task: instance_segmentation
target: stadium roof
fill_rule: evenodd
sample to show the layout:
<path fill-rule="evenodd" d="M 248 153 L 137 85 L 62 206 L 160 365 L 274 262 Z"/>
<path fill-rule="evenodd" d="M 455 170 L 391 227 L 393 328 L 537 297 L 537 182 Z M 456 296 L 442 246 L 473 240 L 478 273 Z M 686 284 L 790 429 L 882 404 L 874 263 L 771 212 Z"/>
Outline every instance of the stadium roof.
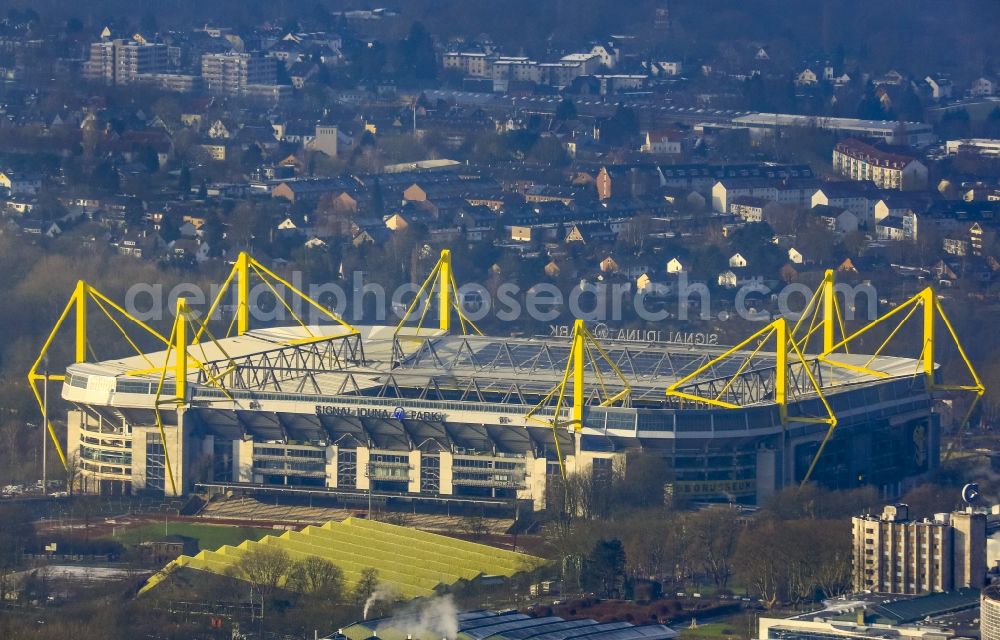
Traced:
<path fill-rule="evenodd" d="M 546 394 L 562 379 L 570 352 L 570 340 L 561 337 L 507 338 L 484 336 L 446 335 L 437 330 L 404 328 L 394 340 L 395 327 L 387 326 L 358 326 L 365 362 L 317 368 L 297 392 L 304 396 L 329 396 L 352 392 L 365 395 L 365 389 L 375 391 L 391 384 L 407 388 L 465 389 L 474 384 L 478 393 L 508 394 L 514 384 L 520 394 Z M 602 347 L 630 384 L 632 403 L 663 402 L 665 388 L 723 353 L 728 347 L 698 343 L 601 340 Z M 190 356 L 221 371 L 235 361 L 262 368 L 279 369 L 278 354 L 344 338 L 349 332 L 339 325 L 257 329 L 240 336 L 202 343 L 189 348 Z M 122 383 L 156 383 L 167 352 L 161 351 L 119 359 L 69 365 L 69 385 L 90 389 L 98 387 L 122 390 Z M 913 377 L 918 371 L 915 359 L 835 353 L 827 358 L 859 367 L 866 366 L 885 373 L 887 378 Z M 716 363 L 702 374 L 702 379 L 723 379 L 739 374 L 744 376 L 775 368 L 775 354 L 756 352 L 752 365 L 745 366 L 746 353 Z M 823 366 L 820 386 L 824 389 L 880 381 L 877 377 L 844 368 Z M 588 384 L 599 378 L 604 387 L 616 391 L 623 386 L 608 363 L 596 357 L 587 364 Z M 172 351 L 167 359 L 166 380 L 172 381 L 176 355 Z M 195 382 L 200 371 L 189 366 L 189 382 Z M 286 368 L 287 381 L 305 376 Z M 348 377 L 350 391 L 344 391 Z"/>

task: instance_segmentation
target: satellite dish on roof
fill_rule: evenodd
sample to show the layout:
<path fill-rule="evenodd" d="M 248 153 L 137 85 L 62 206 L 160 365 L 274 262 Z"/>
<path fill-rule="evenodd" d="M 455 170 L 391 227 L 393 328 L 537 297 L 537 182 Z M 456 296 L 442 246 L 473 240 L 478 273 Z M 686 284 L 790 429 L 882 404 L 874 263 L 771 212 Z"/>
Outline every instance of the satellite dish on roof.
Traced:
<path fill-rule="evenodd" d="M 972 505 L 977 502 L 980 496 L 979 488 L 977 483 L 967 483 L 962 490 L 962 500 L 968 505 Z"/>

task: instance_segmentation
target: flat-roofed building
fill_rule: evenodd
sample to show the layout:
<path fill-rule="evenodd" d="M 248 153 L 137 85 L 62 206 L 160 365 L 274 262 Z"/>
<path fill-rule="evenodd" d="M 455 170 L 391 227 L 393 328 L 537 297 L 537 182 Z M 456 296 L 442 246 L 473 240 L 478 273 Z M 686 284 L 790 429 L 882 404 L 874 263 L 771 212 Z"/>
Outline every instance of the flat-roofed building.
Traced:
<path fill-rule="evenodd" d="M 760 133 L 787 128 L 817 128 L 827 130 L 845 136 L 854 136 L 883 141 L 889 144 L 906 145 L 921 147 L 932 144 L 938 140 L 930 124 L 919 122 L 908 122 L 869 120 L 849 118 L 822 117 L 792 114 L 756 113 L 737 117 L 732 119 L 733 124 L 750 128 L 752 132 Z"/>
<path fill-rule="evenodd" d="M 205 87 L 209 92 L 231 95 L 247 94 L 254 86 L 274 86 L 276 81 L 276 59 L 248 53 L 227 52 L 206 54 L 202 56 L 202 76 Z"/>

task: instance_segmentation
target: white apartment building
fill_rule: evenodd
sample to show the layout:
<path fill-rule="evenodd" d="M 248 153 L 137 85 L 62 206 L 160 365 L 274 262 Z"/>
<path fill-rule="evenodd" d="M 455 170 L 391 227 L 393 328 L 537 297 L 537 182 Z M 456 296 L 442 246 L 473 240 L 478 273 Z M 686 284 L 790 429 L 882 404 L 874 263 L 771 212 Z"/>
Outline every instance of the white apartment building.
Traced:
<path fill-rule="evenodd" d="M 231 95 L 245 95 L 251 85 L 276 85 L 276 61 L 272 58 L 246 53 L 227 52 L 202 55 L 202 76 L 205 87 L 209 92 Z"/>
<path fill-rule="evenodd" d="M 137 81 L 142 74 L 163 74 L 168 68 L 168 47 L 164 44 L 147 42 L 140 38 L 131 40 L 103 40 L 91 44 L 90 57 L 84 65 L 83 74 L 86 79 L 104 82 L 108 84 L 129 84 Z"/>
<path fill-rule="evenodd" d="M 484 53 L 478 52 L 448 52 L 443 55 L 442 60 L 442 65 L 445 70 L 455 70 L 466 76 L 485 78 L 492 76 L 492 59 Z"/>
<path fill-rule="evenodd" d="M 855 181 L 872 181 L 878 188 L 900 190 L 914 190 L 926 188 L 929 172 L 924 164 L 912 157 L 902 154 L 884 151 L 857 139 L 848 139 L 837 144 L 834 149 L 832 162 L 834 171 L 838 174 Z"/>
<path fill-rule="evenodd" d="M 500 57 L 493 62 L 492 67 L 493 88 L 494 92 L 507 92 L 510 81 L 523 82 L 539 82 L 539 73 L 538 62 L 525 57 Z"/>

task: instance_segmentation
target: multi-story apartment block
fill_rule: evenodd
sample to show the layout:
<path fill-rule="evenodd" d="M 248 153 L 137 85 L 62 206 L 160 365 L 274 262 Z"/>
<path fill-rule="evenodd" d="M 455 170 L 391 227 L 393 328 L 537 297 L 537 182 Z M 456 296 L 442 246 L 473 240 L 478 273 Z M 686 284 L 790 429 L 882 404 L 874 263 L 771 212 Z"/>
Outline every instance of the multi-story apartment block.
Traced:
<path fill-rule="evenodd" d="M 986 515 L 981 513 L 961 512 L 937 514 L 933 520 L 910 520 L 907 505 L 891 505 L 885 507 L 880 516 L 866 515 L 852 518 L 853 538 L 853 586 L 855 590 L 897 594 L 914 594 L 949 591 L 964 587 L 981 588 L 986 580 Z"/>
<path fill-rule="evenodd" d="M 147 84 L 158 88 L 165 91 L 180 93 L 190 93 L 200 88 L 201 84 L 201 80 L 200 76 L 187 74 L 165 73 L 143 73 L 136 76 L 135 82 Z"/>
<path fill-rule="evenodd" d="M 492 63 L 494 58 L 482 52 L 448 52 L 443 55 L 442 60 L 442 65 L 445 70 L 455 70 L 466 76 L 485 78 L 492 76 Z"/>
<path fill-rule="evenodd" d="M 538 63 L 526 57 L 501 57 L 493 62 L 492 68 L 493 88 L 494 92 L 506 92 L 510 82 L 538 82 L 540 75 Z"/>
<path fill-rule="evenodd" d="M 926 166 L 914 158 L 903 154 L 885 151 L 856 139 L 848 139 L 836 144 L 833 153 L 833 169 L 837 174 L 856 181 L 871 181 L 881 188 L 887 189 L 906 190 L 924 189 L 927 185 L 928 173 Z"/>
<path fill-rule="evenodd" d="M 102 81 L 108 84 L 129 84 L 137 81 L 140 75 L 165 73 L 168 65 L 168 49 L 165 44 L 148 42 L 138 35 L 130 40 L 102 40 L 91 44 L 90 57 L 84 66 L 84 77 L 90 80 Z"/>
<path fill-rule="evenodd" d="M 247 53 L 226 52 L 202 55 L 202 76 L 205 87 L 209 92 L 231 95 L 239 95 L 247 93 L 249 85 L 274 85 L 276 81 L 276 62 L 273 58 Z"/>
<path fill-rule="evenodd" d="M 91 43 L 89 59 L 84 63 L 83 74 L 86 79 L 96 81 L 102 81 L 108 84 L 115 84 L 115 61 L 114 42 L 109 40 Z"/>
<path fill-rule="evenodd" d="M 135 82 L 139 74 L 158 74 L 166 71 L 168 62 L 168 49 L 165 44 L 157 43 L 150 43 L 140 39 L 134 39 L 129 41 L 116 41 L 115 50 L 116 84 L 126 84 Z"/>

